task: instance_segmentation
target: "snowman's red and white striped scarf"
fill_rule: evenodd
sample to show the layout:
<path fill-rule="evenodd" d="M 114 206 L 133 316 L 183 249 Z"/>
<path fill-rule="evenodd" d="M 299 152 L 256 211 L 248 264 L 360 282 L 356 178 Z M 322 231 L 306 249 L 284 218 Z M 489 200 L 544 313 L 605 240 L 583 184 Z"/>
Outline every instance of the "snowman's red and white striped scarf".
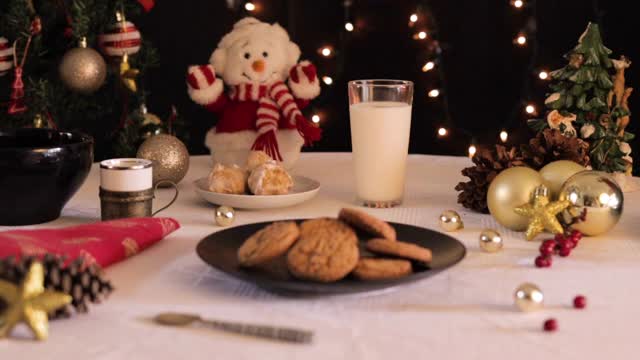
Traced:
<path fill-rule="evenodd" d="M 237 101 L 259 101 L 259 106 L 257 112 L 256 127 L 259 134 L 252 147 L 252 150 L 263 150 L 274 159 L 282 161 L 282 157 L 280 153 L 279 148 L 275 134 L 277 130 L 281 112 L 290 124 L 296 127 L 307 144 L 320 139 L 320 129 L 312 125 L 305 119 L 295 101 L 287 86 L 281 80 L 267 85 L 247 83 L 234 86 L 231 91 L 230 98 Z"/>

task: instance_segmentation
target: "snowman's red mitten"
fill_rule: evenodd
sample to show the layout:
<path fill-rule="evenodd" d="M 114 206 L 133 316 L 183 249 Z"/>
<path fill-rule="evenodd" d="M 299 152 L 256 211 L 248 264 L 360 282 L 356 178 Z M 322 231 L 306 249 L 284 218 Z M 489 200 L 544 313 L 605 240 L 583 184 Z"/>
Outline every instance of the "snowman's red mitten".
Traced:
<path fill-rule="evenodd" d="M 224 88 L 222 79 L 216 79 L 215 72 L 213 65 L 197 65 L 188 67 L 187 83 L 189 95 L 194 102 L 204 106 L 209 106 L 219 101 L 223 92 Z"/>
<path fill-rule="evenodd" d="M 306 100 L 310 100 L 318 96 L 321 90 L 316 68 L 311 62 L 305 60 L 292 67 L 289 74 L 288 84 L 294 97 L 298 99 Z"/>

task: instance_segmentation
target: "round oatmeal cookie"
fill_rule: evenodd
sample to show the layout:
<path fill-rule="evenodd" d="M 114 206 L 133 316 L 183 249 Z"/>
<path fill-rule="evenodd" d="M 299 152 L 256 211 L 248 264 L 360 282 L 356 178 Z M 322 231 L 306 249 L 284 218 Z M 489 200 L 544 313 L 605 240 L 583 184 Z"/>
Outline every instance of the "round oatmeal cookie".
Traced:
<path fill-rule="evenodd" d="M 299 237 L 300 233 L 297 224 L 291 220 L 286 222 L 276 222 L 271 224 L 260 230 L 245 240 L 241 247 L 238 250 L 237 255 L 240 265 L 249 267 L 259 265 L 274 259 L 286 253 L 289 248 L 294 244 Z"/>
<path fill-rule="evenodd" d="M 323 218 L 304 221 L 300 227 L 300 239 L 291 249 L 287 256 L 287 266 L 292 275 L 297 278 L 321 282 L 333 282 L 341 279 L 350 273 L 355 267 L 358 261 L 359 253 L 356 234 L 351 228 L 339 220 Z"/>
<path fill-rule="evenodd" d="M 361 258 L 358 263 L 352 274 L 357 278 L 361 280 L 374 280 L 393 279 L 406 276 L 412 273 L 412 267 L 410 262 L 406 260 L 398 259 L 368 258 Z"/>
<path fill-rule="evenodd" d="M 343 208 L 338 215 L 339 219 L 354 227 L 374 236 L 384 238 L 392 241 L 396 240 L 396 231 L 390 224 L 363 211 L 351 208 Z"/>
<path fill-rule="evenodd" d="M 431 250 L 415 244 L 397 241 L 391 241 L 387 239 L 372 239 L 366 242 L 366 248 L 371 251 L 378 254 L 390 255 L 411 260 L 419 261 L 425 263 L 431 262 L 432 256 Z"/>
<path fill-rule="evenodd" d="M 303 221 L 300 225 L 300 230 L 301 236 L 310 235 L 321 233 L 340 234 L 343 238 L 357 243 L 358 239 L 357 236 L 351 227 L 342 221 L 332 218 L 317 218 Z"/>

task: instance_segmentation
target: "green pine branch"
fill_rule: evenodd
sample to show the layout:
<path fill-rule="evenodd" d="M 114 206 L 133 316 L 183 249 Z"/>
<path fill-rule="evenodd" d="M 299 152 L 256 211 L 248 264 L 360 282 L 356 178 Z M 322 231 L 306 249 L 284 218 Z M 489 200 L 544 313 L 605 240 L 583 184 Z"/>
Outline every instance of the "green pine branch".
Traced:
<path fill-rule="evenodd" d="M 40 16 L 43 28 L 41 34 L 34 36 L 24 68 L 25 102 L 28 108 L 23 114 L 8 115 L 5 106 L 0 107 L 0 123 L 4 127 L 32 127 L 37 115 L 45 117 L 50 115 L 59 128 L 67 130 L 79 130 L 94 136 L 96 143 L 96 160 L 117 155 L 133 156 L 142 140 L 141 120 L 136 112 L 149 94 L 145 90 L 145 76 L 149 70 L 159 64 L 159 53 L 144 37 L 140 52 L 129 57 L 132 66 L 142 71 L 138 79 L 138 93 L 132 93 L 123 87 L 117 69 L 117 60 L 104 58 L 108 65 L 107 79 L 101 88 L 93 94 L 85 95 L 70 91 L 60 80 L 57 67 L 61 59 L 68 50 L 77 46 L 78 39 L 86 35 L 89 46 L 97 50 L 97 37 L 116 21 L 115 11 L 123 11 L 127 19 L 135 23 L 142 14 L 140 4 L 135 0 L 63 0 L 72 18 L 71 29 L 72 37 L 65 34 L 68 23 L 65 9 L 61 8 L 58 1 L 35 1 L 36 12 Z M 23 0 L 0 1 L 0 27 L 2 34 L 12 42 L 18 39 L 18 55 L 22 54 L 31 25 L 32 16 Z M 11 91 L 10 83 L 13 79 L 12 73 L 1 79 L 0 104 L 8 103 Z M 125 127 L 120 126 L 124 120 Z"/>

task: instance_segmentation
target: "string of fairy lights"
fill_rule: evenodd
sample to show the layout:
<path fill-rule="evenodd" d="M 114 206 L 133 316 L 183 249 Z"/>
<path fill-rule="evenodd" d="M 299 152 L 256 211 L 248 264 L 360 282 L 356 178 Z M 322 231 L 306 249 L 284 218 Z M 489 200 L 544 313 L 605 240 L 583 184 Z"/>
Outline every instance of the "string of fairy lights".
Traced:
<path fill-rule="evenodd" d="M 461 127 L 456 125 L 450 115 L 449 109 L 442 47 L 438 39 L 438 27 L 427 1 L 422 1 L 413 12 L 408 15 L 408 26 L 410 30 L 410 36 L 417 41 L 425 42 L 425 49 L 430 49 L 424 52 L 424 62 L 419 69 L 424 73 L 434 74 L 435 78 L 433 83 L 439 85 L 427 89 L 426 97 L 435 101 L 440 101 L 442 109 L 442 120 L 435 123 L 435 130 L 438 138 L 445 139 L 453 132 L 460 133 L 470 140 L 467 156 L 472 157 L 477 153 L 477 145 L 473 134 Z M 528 116 L 538 116 L 538 109 L 535 102 L 531 100 L 531 78 L 537 78 L 542 81 L 548 81 L 550 77 L 548 69 L 538 66 L 537 61 L 538 44 L 536 35 L 537 27 L 536 0 L 508 0 L 513 12 L 521 12 L 527 14 L 527 19 L 523 24 L 522 28 L 514 34 L 513 45 L 518 48 L 530 48 L 531 55 L 522 89 L 520 96 L 522 100 L 515 106 L 513 116 L 508 119 L 497 135 L 501 142 L 505 143 L 509 140 L 508 126 L 510 122 L 524 112 Z M 351 15 L 352 0 L 344 0 L 344 31 L 350 33 L 358 30 L 357 25 Z M 336 49 L 331 45 L 326 44 L 318 48 L 317 53 L 324 58 L 331 58 L 336 56 Z M 262 3 L 247 0 L 244 4 L 244 10 L 253 15 L 261 11 Z M 327 86 L 331 86 L 335 82 L 331 74 L 320 74 L 321 81 Z M 311 116 L 311 121 L 319 125 L 322 120 L 321 111 L 315 111 Z"/>

